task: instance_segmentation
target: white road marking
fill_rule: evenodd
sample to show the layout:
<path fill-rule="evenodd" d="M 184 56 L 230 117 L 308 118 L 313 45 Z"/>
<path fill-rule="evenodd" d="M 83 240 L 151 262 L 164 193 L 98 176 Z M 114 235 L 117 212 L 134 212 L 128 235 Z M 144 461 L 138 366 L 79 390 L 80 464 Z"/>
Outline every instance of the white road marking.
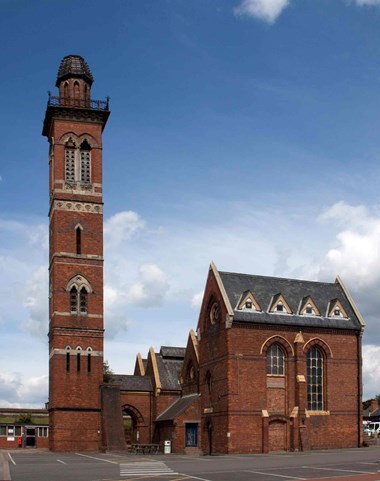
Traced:
<path fill-rule="evenodd" d="M 179 473 L 174 472 L 172 469 L 167 467 L 165 463 L 161 461 L 143 461 L 139 462 L 120 463 L 120 476 L 131 476 L 129 475 L 138 476 L 143 476 L 155 474 L 159 475 L 174 474 L 178 475 Z"/>
<path fill-rule="evenodd" d="M 79 453 L 75 453 L 75 455 L 76 455 L 92 459 L 100 461 L 107 462 L 113 464 L 119 464 L 115 461 L 112 461 L 101 458 L 96 457 Z"/>
<path fill-rule="evenodd" d="M 16 465 L 16 463 L 9 452 L 8 451 L 8 456 L 10 460 L 13 464 L 14 465 Z"/>
<path fill-rule="evenodd" d="M 354 473 L 365 474 L 373 474 L 373 473 L 366 471 L 349 470 L 332 468 L 324 467 L 303 466 L 302 466 L 302 468 L 306 469 L 323 470 L 331 471 L 344 472 Z"/>
<path fill-rule="evenodd" d="M 244 472 L 248 472 L 254 474 L 259 474 L 269 476 L 279 477 L 286 478 L 292 480 L 305 480 L 308 478 L 293 477 L 295 476 L 287 475 L 283 475 L 275 474 L 267 472 L 261 472 L 249 470 L 244 470 Z"/>
<path fill-rule="evenodd" d="M 61 463 L 65 465 L 67 464 L 67 463 L 61 460 L 57 459 L 57 462 Z"/>

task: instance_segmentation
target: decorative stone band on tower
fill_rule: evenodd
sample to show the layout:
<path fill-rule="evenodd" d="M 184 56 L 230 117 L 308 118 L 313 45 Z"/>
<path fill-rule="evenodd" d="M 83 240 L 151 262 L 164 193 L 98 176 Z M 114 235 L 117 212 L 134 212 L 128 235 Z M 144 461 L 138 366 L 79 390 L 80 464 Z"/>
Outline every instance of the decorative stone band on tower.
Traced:
<path fill-rule="evenodd" d="M 50 449 L 54 451 L 99 450 L 102 444 L 100 387 L 103 381 L 103 341 L 104 333 L 103 310 L 103 222 L 102 173 L 102 133 L 110 113 L 108 100 L 91 100 L 92 73 L 84 59 L 76 55 L 69 55 L 63 59 L 59 68 L 56 84 L 59 90 L 59 96 L 49 95 L 42 134 L 47 137 L 50 145 L 49 155 L 50 231 L 49 276 L 49 389 Z"/>

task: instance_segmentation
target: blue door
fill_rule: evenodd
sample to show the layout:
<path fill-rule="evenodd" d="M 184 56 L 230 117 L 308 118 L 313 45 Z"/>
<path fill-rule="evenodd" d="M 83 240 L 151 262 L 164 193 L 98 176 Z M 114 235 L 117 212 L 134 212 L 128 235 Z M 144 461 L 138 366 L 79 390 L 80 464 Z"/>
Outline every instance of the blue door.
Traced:
<path fill-rule="evenodd" d="M 197 436 L 198 424 L 196 423 L 186 423 L 186 447 L 197 447 Z"/>

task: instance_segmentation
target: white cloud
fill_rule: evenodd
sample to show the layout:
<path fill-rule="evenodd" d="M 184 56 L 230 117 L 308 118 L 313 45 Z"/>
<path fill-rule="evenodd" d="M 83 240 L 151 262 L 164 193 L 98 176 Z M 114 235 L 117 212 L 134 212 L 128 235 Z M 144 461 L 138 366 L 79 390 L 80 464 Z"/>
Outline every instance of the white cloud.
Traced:
<path fill-rule="evenodd" d="M 345 281 L 356 287 L 356 289 L 371 286 L 380 281 L 380 218 L 371 214 L 365 206 L 351 206 L 343 202 L 338 202 L 319 217 L 319 221 L 332 223 L 332 232 L 343 227 L 336 235 L 336 246 L 329 249 L 323 262 L 320 267 L 320 274 L 332 272 L 339 273 Z"/>
<path fill-rule="evenodd" d="M 23 329 L 27 331 L 33 335 L 45 339 L 48 331 L 48 271 L 46 265 L 39 266 L 31 277 L 26 283 L 25 292 L 25 296 L 23 300 L 23 305 L 29 314 L 28 318 L 23 321 L 21 325 Z"/>
<path fill-rule="evenodd" d="M 233 10 L 236 16 L 248 16 L 257 18 L 271 24 L 274 23 L 281 14 L 285 8 L 289 7 L 290 1 L 288 0 L 243 0 L 241 4 Z"/>
<path fill-rule="evenodd" d="M 359 6 L 375 6 L 379 5 L 380 7 L 380 0 L 355 0 L 355 3 Z"/>
<path fill-rule="evenodd" d="M 169 288 L 169 284 L 166 273 L 155 264 L 143 264 L 139 270 L 139 280 L 130 286 L 128 294 L 128 299 L 134 304 L 142 307 L 149 308 L 160 306 L 162 305 L 166 294 Z"/>
<path fill-rule="evenodd" d="M 193 296 L 191 303 L 192 308 L 196 309 L 200 309 L 202 303 L 204 292 L 205 291 L 201 291 Z"/>
<path fill-rule="evenodd" d="M 141 230 L 145 227 L 145 223 L 136 212 L 130 211 L 123 211 L 114 215 L 104 223 L 104 233 L 106 246 L 114 248 L 126 241 L 130 240 L 134 234 Z"/>
<path fill-rule="evenodd" d="M 363 384 L 364 388 L 363 397 L 364 400 L 371 398 L 380 393 L 380 363 L 376 361 L 380 358 L 380 346 L 370 344 L 363 346 Z"/>
<path fill-rule="evenodd" d="M 44 403 L 47 401 L 48 391 L 48 376 L 46 375 L 38 377 L 24 377 L 18 372 L 2 372 L 0 375 L 0 405 L 3 407 L 23 408 L 32 407 L 44 407 Z"/>

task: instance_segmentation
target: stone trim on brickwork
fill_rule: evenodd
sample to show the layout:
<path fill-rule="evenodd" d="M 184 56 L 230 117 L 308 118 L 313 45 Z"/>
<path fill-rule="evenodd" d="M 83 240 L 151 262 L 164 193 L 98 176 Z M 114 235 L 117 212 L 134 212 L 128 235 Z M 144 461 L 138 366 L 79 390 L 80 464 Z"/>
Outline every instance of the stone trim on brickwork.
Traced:
<path fill-rule="evenodd" d="M 303 347 L 303 351 L 305 352 L 309 350 L 313 345 L 316 345 L 320 347 L 323 351 L 326 356 L 329 357 L 333 358 L 333 353 L 330 347 L 326 342 L 319 338 L 315 337 L 307 341 Z"/>
<path fill-rule="evenodd" d="M 271 345 L 275 343 L 279 343 L 280 345 L 286 349 L 288 356 L 290 355 L 294 356 L 294 351 L 293 347 L 289 342 L 288 340 L 283 337 L 278 335 L 274 335 L 265 340 L 262 345 L 260 351 L 260 355 L 265 354 L 268 348 Z"/>
<path fill-rule="evenodd" d="M 77 356 L 78 353 L 82 356 L 86 356 L 90 354 L 95 357 L 102 357 L 103 355 L 103 351 L 97 351 L 91 350 L 91 351 L 80 349 L 66 349 L 55 348 L 50 351 L 49 355 L 49 359 L 50 359 L 55 355 L 64 355 L 68 354 L 70 355 Z"/>
<path fill-rule="evenodd" d="M 160 394 L 162 386 L 161 385 L 158 368 L 157 364 L 156 355 L 153 347 L 150 347 L 149 352 L 149 356 L 151 360 L 153 372 L 155 383 L 155 395 L 157 396 Z"/>
<path fill-rule="evenodd" d="M 71 211 L 76 212 L 82 212 L 98 214 L 103 214 L 103 205 L 100 203 L 74 201 L 54 200 L 51 207 L 51 214 L 55 210 Z"/>
<path fill-rule="evenodd" d="M 234 316 L 234 312 L 231 305 L 222 281 L 216 266 L 213 261 L 212 261 L 209 268 L 213 273 L 224 302 L 228 312 L 228 315 L 233 317 Z"/>
<path fill-rule="evenodd" d="M 55 316 L 70 317 L 72 316 L 71 312 L 67 311 L 54 311 L 52 314 L 51 318 L 53 319 Z M 101 319 L 103 318 L 103 315 L 97 314 L 88 314 L 90 313 L 86 314 L 86 317 L 90 318 Z"/>
<path fill-rule="evenodd" d="M 336 280 L 335 282 L 339 284 L 347 298 L 359 321 L 362 327 L 362 329 L 364 328 L 366 324 L 361 314 L 353 300 L 349 292 L 345 286 L 340 276 L 337 276 Z"/>

